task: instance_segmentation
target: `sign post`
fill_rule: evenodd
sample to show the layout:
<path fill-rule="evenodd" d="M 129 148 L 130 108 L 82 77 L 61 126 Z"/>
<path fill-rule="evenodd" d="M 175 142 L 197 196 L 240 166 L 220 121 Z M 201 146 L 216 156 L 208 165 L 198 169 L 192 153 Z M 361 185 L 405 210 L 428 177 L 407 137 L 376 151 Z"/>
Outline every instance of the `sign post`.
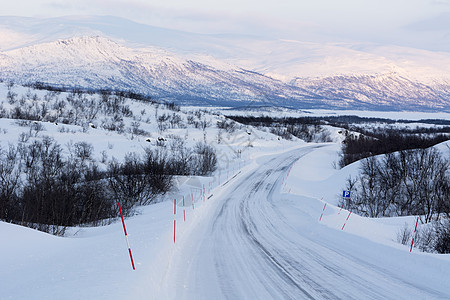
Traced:
<path fill-rule="evenodd" d="M 342 200 L 343 200 L 340 210 L 338 214 L 340 214 L 341 211 L 346 201 L 346 200 L 350 200 L 351 198 L 351 191 L 348 191 L 344 190 L 342 196 Z"/>

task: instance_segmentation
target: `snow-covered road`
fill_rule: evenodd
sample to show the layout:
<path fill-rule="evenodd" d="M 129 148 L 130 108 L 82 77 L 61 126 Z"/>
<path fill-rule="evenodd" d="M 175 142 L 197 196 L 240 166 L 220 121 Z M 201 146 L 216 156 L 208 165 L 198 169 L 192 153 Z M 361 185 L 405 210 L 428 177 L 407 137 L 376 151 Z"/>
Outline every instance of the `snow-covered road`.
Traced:
<path fill-rule="evenodd" d="M 344 230 L 340 230 L 349 212 L 344 211 L 340 214 L 332 195 L 345 179 L 340 179 L 351 169 L 333 170 L 330 163 L 336 155 L 336 146 L 331 144 L 317 144 L 268 155 L 260 154 L 226 182 L 222 181 L 205 201 L 197 202 L 193 211 L 191 203 L 186 203 L 186 223 L 182 214 L 177 214 L 177 240 L 173 243 L 173 201 L 164 201 L 142 208 L 139 214 L 125 220 L 137 269 L 132 271 L 120 221 L 107 226 L 91 228 L 79 227 L 72 237 L 57 237 L 16 225 L 0 222 L 0 237 L 5 243 L 0 249 L 0 299 L 249 299 L 450 299 L 450 256 L 412 251 L 395 241 L 395 233 L 405 221 L 412 221 L 415 217 L 376 219 L 369 219 L 352 214 Z M 328 204 L 320 223 L 319 218 L 324 206 L 321 195 Z M 191 188 L 185 184 L 176 192 L 185 193 Z M 211 177 L 192 180 L 207 184 Z"/>
<path fill-rule="evenodd" d="M 351 234 L 322 225 L 318 220 L 323 203 L 317 199 L 282 193 L 283 182 L 292 164 L 318 147 L 309 146 L 279 155 L 259 159 L 253 168 L 248 168 L 222 187 L 222 192 L 210 198 L 203 216 L 196 220 L 195 226 L 191 226 L 183 232 L 170 259 L 169 267 L 162 279 L 158 297 L 178 299 L 372 299 L 450 298 L 448 261 L 442 261 L 431 256 L 419 255 L 379 244 Z"/>

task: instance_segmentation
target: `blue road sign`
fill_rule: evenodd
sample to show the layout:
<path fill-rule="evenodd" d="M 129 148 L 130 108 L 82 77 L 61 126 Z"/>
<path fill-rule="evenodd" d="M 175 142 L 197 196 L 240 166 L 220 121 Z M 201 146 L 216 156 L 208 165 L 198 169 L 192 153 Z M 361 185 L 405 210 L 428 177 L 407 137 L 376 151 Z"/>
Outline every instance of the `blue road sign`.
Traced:
<path fill-rule="evenodd" d="M 350 198 L 351 192 L 352 191 L 343 191 L 343 198 Z"/>

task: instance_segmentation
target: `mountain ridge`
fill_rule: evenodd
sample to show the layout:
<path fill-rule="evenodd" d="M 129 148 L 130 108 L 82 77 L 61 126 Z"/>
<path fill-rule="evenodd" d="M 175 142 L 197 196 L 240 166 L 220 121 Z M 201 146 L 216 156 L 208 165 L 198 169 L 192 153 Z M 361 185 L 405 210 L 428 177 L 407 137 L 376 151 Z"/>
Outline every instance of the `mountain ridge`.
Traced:
<path fill-rule="evenodd" d="M 433 53 L 407 49 L 368 47 L 366 52 L 335 45 L 321 45 L 313 43 L 293 41 L 283 41 L 277 44 L 273 41 L 240 37 L 241 45 L 228 46 L 232 41 L 222 37 L 192 35 L 201 40 L 200 45 L 207 45 L 204 51 L 199 52 L 181 49 L 176 45 L 172 47 L 175 51 L 157 45 L 163 44 L 155 37 L 155 45 L 144 45 L 109 36 L 93 27 L 93 35 L 81 35 L 40 43 L 43 37 L 38 34 L 35 42 L 28 46 L 0 51 L 0 79 L 26 84 L 39 81 L 48 84 L 99 89 L 108 88 L 130 90 L 166 100 L 195 105 L 232 105 L 269 104 L 280 106 L 304 108 L 319 107 L 363 109 L 422 110 L 450 110 L 450 70 L 446 74 L 447 53 Z M 100 22 L 103 18 L 88 18 L 89 22 Z M 69 29 L 63 32 L 71 32 L 73 28 L 66 24 Z M 0 33 L 5 31 L 5 26 L 0 26 Z M 377 51 L 386 53 L 386 57 L 379 55 Z M 173 32 L 157 29 L 166 34 Z M 173 31 L 179 35 L 190 34 Z M 14 30 L 12 24 L 7 30 Z M 175 39 L 169 35 L 166 40 Z M 405 51 L 406 55 L 402 56 L 400 51 Z M 5 21 L 0 17 L 0 25 Z M 131 22 L 135 27 L 140 24 Z M 220 41 L 213 45 L 211 41 Z M 79 22 L 76 17 L 72 22 Z"/>

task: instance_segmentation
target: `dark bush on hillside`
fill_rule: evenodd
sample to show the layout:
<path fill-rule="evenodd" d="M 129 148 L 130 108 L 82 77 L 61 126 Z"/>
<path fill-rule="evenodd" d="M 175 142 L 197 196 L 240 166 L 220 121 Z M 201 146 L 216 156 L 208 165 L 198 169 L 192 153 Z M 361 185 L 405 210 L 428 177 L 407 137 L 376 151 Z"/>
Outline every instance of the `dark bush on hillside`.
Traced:
<path fill-rule="evenodd" d="M 181 110 L 180 106 L 175 104 L 174 102 L 168 102 L 164 103 L 164 106 L 168 109 L 173 111 L 178 112 Z"/>
<path fill-rule="evenodd" d="M 364 159 L 361 163 L 360 175 L 355 179 L 349 179 L 346 188 L 352 191 L 352 198 L 343 200 L 344 207 L 365 216 L 371 217 L 392 216 L 422 215 L 424 222 L 430 222 L 434 217 L 437 221 L 442 215 L 450 218 L 450 186 L 449 161 L 443 157 L 441 153 L 433 148 L 424 149 L 408 150 L 385 155 L 381 158 L 371 157 Z"/>
<path fill-rule="evenodd" d="M 397 241 L 405 245 L 411 245 L 412 239 L 414 236 L 414 247 L 419 249 L 425 252 L 435 252 L 443 254 L 447 254 L 450 253 L 450 223 L 449 219 L 444 219 L 440 221 L 433 221 L 432 223 L 419 226 L 415 235 L 413 226 L 412 224 L 409 228 L 407 224 L 398 232 Z"/>
<path fill-rule="evenodd" d="M 9 174 L 0 181 L 2 187 L 0 212 L 2 220 L 25 225 L 54 234 L 63 234 L 67 226 L 86 224 L 97 224 L 101 221 L 115 216 L 114 203 L 107 194 L 103 180 L 104 175 L 93 162 L 88 165 L 85 152 L 82 156 L 73 155 L 66 158 L 62 157 L 62 147 L 50 138 L 45 138 L 41 141 L 35 141 L 28 145 L 21 144 L 18 148 L 10 147 L 9 153 L 0 160 L 0 171 L 5 175 L 5 170 Z M 77 152 L 72 148 L 71 153 Z"/>
<path fill-rule="evenodd" d="M 284 139 L 291 140 L 293 136 L 294 136 L 307 142 L 330 142 L 331 138 L 329 134 L 322 125 L 326 125 L 328 123 L 319 118 L 304 117 L 300 118 L 275 118 L 266 116 L 262 117 L 244 116 L 230 116 L 227 117 L 235 121 L 246 125 L 250 125 L 258 127 L 269 127 L 271 133 L 279 136 Z"/>
<path fill-rule="evenodd" d="M 149 204 L 158 194 L 165 193 L 170 189 L 174 172 L 172 165 L 176 163 L 164 150 L 147 150 L 143 159 L 135 154 L 128 154 L 123 163 L 114 161 L 109 164 L 108 172 L 101 172 L 91 156 L 93 149 L 91 145 L 83 142 L 68 145 L 69 156 L 64 158 L 61 146 L 50 138 L 44 137 L 42 141 L 36 140 L 29 144 L 21 144 L 17 147 L 12 146 L 6 151 L 0 151 L 0 220 L 20 224 L 62 236 L 68 226 L 83 225 L 95 225 L 107 223 L 118 215 L 117 206 L 117 201 L 121 201 L 126 215 L 132 215 L 135 206 Z"/>
<path fill-rule="evenodd" d="M 447 220 L 441 223 L 439 223 L 439 225 L 435 227 L 435 230 L 436 238 L 434 246 L 435 250 L 439 253 L 448 254 L 450 253 L 450 222 L 447 218 Z"/>
<path fill-rule="evenodd" d="M 170 188 L 172 184 L 172 180 L 174 175 L 178 175 L 174 170 L 173 166 L 174 162 L 169 156 L 167 152 L 163 149 L 158 149 L 154 150 L 150 149 L 146 149 L 143 164 L 143 170 L 149 180 L 150 185 L 153 193 L 157 193 L 162 194 L 166 193 Z"/>
<path fill-rule="evenodd" d="M 230 133 L 234 133 L 236 129 L 237 126 L 235 122 L 234 121 L 225 119 L 225 120 L 217 122 L 217 126 L 219 129 L 223 129 L 227 132 Z"/>
<path fill-rule="evenodd" d="M 428 136 L 424 135 L 407 135 L 394 131 L 388 131 L 381 133 L 371 133 L 371 135 L 361 135 L 357 136 L 348 134 L 342 146 L 342 155 L 339 164 L 342 167 L 361 159 L 376 155 L 411 149 L 428 148 L 437 144 L 449 140 L 448 136 L 441 134 Z"/>
<path fill-rule="evenodd" d="M 110 162 L 108 170 L 109 183 L 115 199 L 120 202 L 123 212 L 127 217 L 133 214 L 132 209 L 138 204 L 142 205 L 148 203 L 151 198 L 151 191 L 148 179 L 145 175 L 143 169 L 143 165 L 139 157 L 135 154 L 130 153 L 125 158 L 125 160 L 122 164 L 115 161 Z"/>
<path fill-rule="evenodd" d="M 426 226 L 417 232 L 415 245 L 421 250 L 429 252 L 450 253 L 450 247 L 450 189 L 450 175 L 449 171 L 450 161 L 444 158 L 441 152 L 433 148 L 424 149 L 406 150 L 395 153 L 390 153 L 378 158 L 372 156 L 361 161 L 360 173 L 356 179 L 348 178 L 346 189 L 352 191 L 352 198 L 343 200 L 338 204 L 345 208 L 367 217 L 379 217 L 419 215 L 423 223 L 432 223 L 432 226 Z M 411 243 L 412 231 L 406 226 L 398 235 L 398 241 L 404 244 Z"/>
<path fill-rule="evenodd" d="M 217 157 L 215 151 L 213 147 L 207 144 L 201 143 L 197 143 L 194 150 L 197 155 L 196 160 L 196 175 L 208 175 L 215 171 L 217 164 Z"/>
<path fill-rule="evenodd" d="M 22 183 L 20 175 L 21 171 L 20 166 L 16 163 L 19 159 L 18 148 L 10 145 L 9 149 L 4 151 L 0 147 L 0 219 L 8 222 L 20 214 L 20 209 L 18 203 L 20 187 Z"/>

